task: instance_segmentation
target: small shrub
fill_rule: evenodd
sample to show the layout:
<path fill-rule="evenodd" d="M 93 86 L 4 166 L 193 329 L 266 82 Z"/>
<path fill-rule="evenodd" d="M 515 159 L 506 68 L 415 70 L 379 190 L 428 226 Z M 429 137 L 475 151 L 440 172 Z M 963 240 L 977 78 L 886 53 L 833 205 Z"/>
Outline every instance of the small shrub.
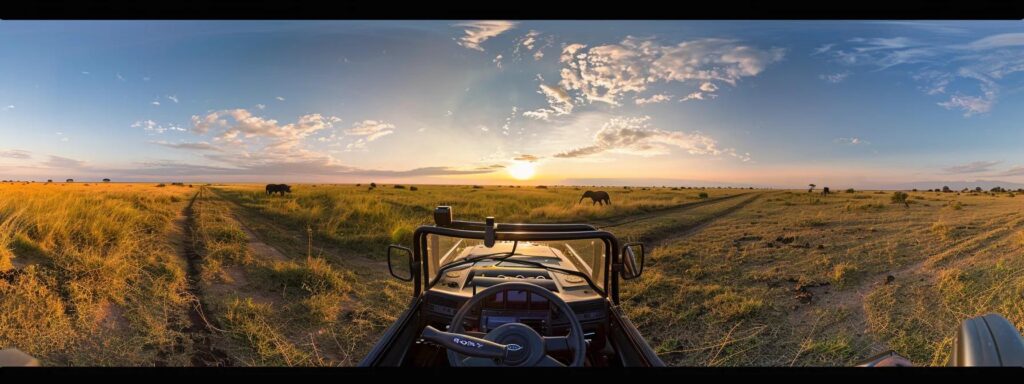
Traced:
<path fill-rule="evenodd" d="M 844 191 L 847 193 L 854 193 L 856 192 L 855 189 L 851 188 L 849 188 Z"/>
<path fill-rule="evenodd" d="M 405 189 L 405 186 L 397 184 L 393 186 L 395 187 L 393 188 L 398 189 Z"/>
<path fill-rule="evenodd" d="M 410 186 L 409 189 L 411 191 L 418 191 L 418 188 L 415 186 Z"/>
<path fill-rule="evenodd" d="M 702 192 L 697 196 L 701 199 L 707 199 L 709 197 L 708 193 L 704 192 Z"/>

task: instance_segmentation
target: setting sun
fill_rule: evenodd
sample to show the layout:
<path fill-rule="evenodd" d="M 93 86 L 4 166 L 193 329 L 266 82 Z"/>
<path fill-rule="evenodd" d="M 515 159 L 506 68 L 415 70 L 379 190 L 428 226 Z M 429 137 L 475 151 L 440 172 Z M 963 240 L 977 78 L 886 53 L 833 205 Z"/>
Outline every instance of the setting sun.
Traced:
<path fill-rule="evenodd" d="M 508 167 L 508 172 L 510 176 L 518 180 L 527 180 L 533 177 L 535 173 L 535 167 L 533 163 L 525 162 L 518 162 L 513 164 Z"/>

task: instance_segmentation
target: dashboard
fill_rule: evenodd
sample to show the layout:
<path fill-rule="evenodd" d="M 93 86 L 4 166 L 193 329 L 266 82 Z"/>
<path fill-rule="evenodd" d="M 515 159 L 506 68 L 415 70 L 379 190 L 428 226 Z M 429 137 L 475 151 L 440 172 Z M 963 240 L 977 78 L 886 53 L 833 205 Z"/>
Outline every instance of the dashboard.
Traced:
<path fill-rule="evenodd" d="M 580 277 L 555 271 L 536 268 L 481 266 L 475 266 L 458 270 L 447 271 L 424 296 L 424 318 L 429 324 L 441 329 L 446 329 L 455 314 L 478 289 L 508 281 L 530 282 L 546 288 L 562 297 L 573 310 L 580 322 L 591 347 L 603 346 L 607 321 L 608 301 Z M 552 311 L 547 298 L 524 291 L 504 290 L 484 299 L 479 308 L 475 308 L 466 316 L 465 329 L 485 333 L 505 323 L 520 323 L 530 326 L 542 335 L 551 336 L 568 334 L 568 318 Z"/>

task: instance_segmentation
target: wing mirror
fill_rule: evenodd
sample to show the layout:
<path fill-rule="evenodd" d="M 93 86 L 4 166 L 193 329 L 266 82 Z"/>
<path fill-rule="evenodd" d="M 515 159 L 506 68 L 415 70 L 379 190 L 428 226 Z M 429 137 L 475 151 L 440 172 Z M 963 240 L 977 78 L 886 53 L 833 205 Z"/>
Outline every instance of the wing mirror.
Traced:
<path fill-rule="evenodd" d="M 636 242 L 625 244 L 622 249 L 623 267 L 621 274 L 623 279 L 628 280 L 635 279 L 641 275 L 644 267 L 645 255 L 645 251 L 643 243 Z"/>
<path fill-rule="evenodd" d="M 411 281 L 413 278 L 413 263 L 412 252 L 409 248 L 397 245 L 389 245 L 387 258 L 388 262 L 389 273 L 394 277 L 403 281 Z"/>

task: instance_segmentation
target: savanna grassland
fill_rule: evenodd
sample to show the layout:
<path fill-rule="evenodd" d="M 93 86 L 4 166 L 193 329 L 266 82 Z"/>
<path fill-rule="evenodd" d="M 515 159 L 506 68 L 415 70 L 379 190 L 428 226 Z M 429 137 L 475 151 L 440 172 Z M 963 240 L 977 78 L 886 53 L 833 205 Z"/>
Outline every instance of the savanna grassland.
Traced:
<path fill-rule="evenodd" d="M 470 221 L 493 215 L 501 222 L 592 222 L 624 238 L 648 243 L 648 263 L 642 278 L 624 283 L 624 310 L 667 363 L 678 365 L 846 365 L 891 348 L 923 364 L 944 364 L 957 323 L 968 316 L 995 311 L 1024 326 L 1024 197 L 1011 194 L 910 192 L 906 204 L 892 202 L 893 192 L 868 191 L 842 192 L 827 196 L 799 191 L 607 187 L 614 205 L 577 204 L 583 187 L 442 186 L 301 184 L 285 197 L 266 195 L 261 184 L 194 185 L 43 183 L 0 185 L 0 348 L 15 346 L 52 365 L 355 365 L 408 303 L 412 287 L 389 277 L 383 260 L 387 243 L 409 244 L 415 226 L 432 222 L 432 208 L 441 204 L 453 205 L 456 218 Z"/>

